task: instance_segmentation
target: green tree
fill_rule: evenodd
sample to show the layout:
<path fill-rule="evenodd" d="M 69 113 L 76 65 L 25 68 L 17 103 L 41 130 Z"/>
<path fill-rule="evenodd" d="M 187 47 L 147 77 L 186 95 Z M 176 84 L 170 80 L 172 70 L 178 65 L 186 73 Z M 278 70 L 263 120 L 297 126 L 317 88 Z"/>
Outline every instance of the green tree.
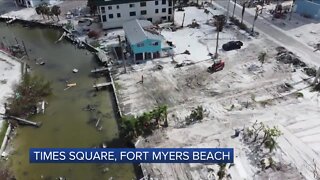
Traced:
<path fill-rule="evenodd" d="M 59 16 L 61 14 L 61 10 L 59 6 L 55 5 L 51 8 L 51 11 L 53 14 L 54 15 L 57 17 L 58 21 L 60 21 Z"/>
<path fill-rule="evenodd" d="M 88 0 L 87 3 L 87 8 L 88 6 L 90 10 L 90 14 L 92 15 L 96 15 L 95 14 L 97 10 L 97 7 L 95 3 L 95 0 Z"/>
<path fill-rule="evenodd" d="M 32 111 L 37 102 L 41 100 L 45 97 L 51 94 L 52 90 L 50 86 L 50 82 L 46 81 L 41 77 L 37 76 L 32 76 L 28 74 L 25 74 L 22 78 L 22 79 L 21 83 L 16 86 L 14 91 L 14 95 L 11 99 L 10 97 L 8 102 L 9 102 L 8 106 L 9 111 L 8 113 L 9 115 L 18 116 L 28 116 Z"/>
<path fill-rule="evenodd" d="M 42 15 L 43 19 L 45 19 L 43 11 L 43 7 L 40 5 L 35 8 L 36 12 L 38 15 Z"/>
<path fill-rule="evenodd" d="M 267 53 L 265 52 L 260 52 L 259 56 L 258 57 L 259 62 L 260 60 L 261 66 L 262 67 L 265 62 L 267 55 Z"/>
<path fill-rule="evenodd" d="M 46 3 L 45 3 L 40 6 L 42 6 L 42 10 L 43 14 L 47 16 L 47 17 L 49 21 L 50 13 L 51 13 L 50 9 Z"/>
<path fill-rule="evenodd" d="M 226 17 L 223 15 L 217 15 L 215 16 L 214 17 L 215 21 L 214 24 L 216 28 L 217 33 L 216 42 L 215 56 L 213 57 L 217 58 L 218 56 L 218 50 L 219 38 L 219 34 L 223 29 L 225 25 L 226 21 Z"/>
<path fill-rule="evenodd" d="M 260 145 L 260 148 L 263 144 L 266 148 L 268 148 L 271 153 L 275 148 L 277 144 L 276 139 L 282 134 L 280 130 L 276 127 L 271 128 L 267 127 L 264 130 L 264 135 L 262 139 L 262 141 Z"/>

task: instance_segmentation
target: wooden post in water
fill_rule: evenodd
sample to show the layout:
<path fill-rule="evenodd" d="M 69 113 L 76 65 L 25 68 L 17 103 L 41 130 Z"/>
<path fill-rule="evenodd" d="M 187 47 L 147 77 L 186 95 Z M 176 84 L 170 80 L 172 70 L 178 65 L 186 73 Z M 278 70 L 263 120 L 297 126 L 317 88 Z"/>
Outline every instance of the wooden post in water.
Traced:
<path fill-rule="evenodd" d="M 22 39 L 22 44 L 24 48 L 24 50 L 28 58 L 28 61 L 30 59 L 24 42 Z"/>

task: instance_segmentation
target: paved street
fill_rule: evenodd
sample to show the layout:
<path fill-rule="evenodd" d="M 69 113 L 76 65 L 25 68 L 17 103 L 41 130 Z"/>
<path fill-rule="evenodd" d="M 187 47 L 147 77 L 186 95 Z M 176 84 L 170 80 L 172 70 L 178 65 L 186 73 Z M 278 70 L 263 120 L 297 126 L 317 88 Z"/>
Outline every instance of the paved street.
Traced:
<path fill-rule="evenodd" d="M 284 46 L 298 55 L 304 58 L 304 61 L 315 65 L 320 66 L 320 56 L 317 52 L 313 52 L 312 48 L 307 46 L 295 39 L 287 35 L 283 32 L 277 29 L 271 25 L 271 23 L 266 20 L 262 18 L 260 18 L 256 21 L 255 25 L 255 29 L 263 33 L 281 45 Z M 247 12 L 245 12 L 244 17 L 244 21 L 245 21 L 251 25 L 247 26 L 251 29 L 254 17 L 254 16 Z M 214 1 L 213 3 L 227 9 L 228 0 L 217 0 L 219 1 Z M 241 14 L 242 8 L 238 6 L 236 6 L 235 15 L 241 18 Z M 229 15 L 231 15 L 233 10 L 234 3 L 231 0 L 229 9 L 230 7 Z"/>

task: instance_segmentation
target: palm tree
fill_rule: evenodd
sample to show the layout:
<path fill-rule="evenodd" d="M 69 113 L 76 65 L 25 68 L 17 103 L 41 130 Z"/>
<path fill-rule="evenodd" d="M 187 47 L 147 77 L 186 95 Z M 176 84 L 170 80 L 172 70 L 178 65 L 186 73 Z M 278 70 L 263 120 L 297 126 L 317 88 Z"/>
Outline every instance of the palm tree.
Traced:
<path fill-rule="evenodd" d="M 290 10 L 289 22 L 291 20 L 294 6 L 295 4 L 295 0 L 293 0 Z"/>
<path fill-rule="evenodd" d="M 228 22 L 229 18 L 229 12 L 230 0 L 228 0 L 227 11 L 227 16 L 226 14 L 227 20 Z"/>
<path fill-rule="evenodd" d="M 43 19 L 45 19 L 43 11 L 43 7 L 44 6 L 40 5 L 35 8 L 36 12 L 38 15 L 42 15 Z"/>
<path fill-rule="evenodd" d="M 42 10 L 44 15 L 47 15 L 48 21 L 49 19 L 50 13 L 50 9 L 47 4 L 42 4 L 41 7 L 42 5 Z"/>
<path fill-rule="evenodd" d="M 233 11 L 232 18 L 234 18 L 234 15 L 236 6 L 237 0 L 234 0 L 234 4 Z"/>
<path fill-rule="evenodd" d="M 242 5 L 242 9 L 241 20 L 241 24 L 243 24 L 243 18 L 245 11 L 246 6 L 245 8 L 246 3 L 245 1 Z"/>
<path fill-rule="evenodd" d="M 96 3 L 95 5 L 95 0 L 88 0 L 87 2 L 87 6 L 88 6 L 90 10 L 90 14 L 93 15 L 95 15 L 97 8 Z"/>
<path fill-rule="evenodd" d="M 253 23 L 252 28 L 252 32 L 254 32 L 254 29 L 255 23 L 259 15 L 259 11 L 257 8 L 256 10 Z"/>
<path fill-rule="evenodd" d="M 267 55 L 267 53 L 265 52 L 261 52 L 258 57 L 258 59 L 261 63 L 261 68 L 265 62 Z"/>
<path fill-rule="evenodd" d="M 60 21 L 59 16 L 61 14 L 61 10 L 59 6 L 55 5 L 51 8 L 51 11 L 53 14 L 54 15 L 57 17 L 58 21 Z"/>
<path fill-rule="evenodd" d="M 215 16 L 214 17 L 215 21 L 214 25 L 215 25 L 217 31 L 216 44 L 215 56 L 213 57 L 217 58 L 218 56 L 218 48 L 219 34 L 223 29 L 226 22 L 226 17 L 223 15 L 217 15 Z"/>

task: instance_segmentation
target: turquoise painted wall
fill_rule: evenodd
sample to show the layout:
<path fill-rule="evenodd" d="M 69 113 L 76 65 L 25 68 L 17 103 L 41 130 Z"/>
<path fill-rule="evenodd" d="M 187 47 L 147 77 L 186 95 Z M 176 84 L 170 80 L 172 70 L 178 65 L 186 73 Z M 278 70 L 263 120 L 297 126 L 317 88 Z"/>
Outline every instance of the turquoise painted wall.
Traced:
<path fill-rule="evenodd" d="M 137 53 L 150 52 L 154 52 L 161 51 L 161 41 L 157 40 L 154 40 L 148 39 L 144 41 L 143 40 L 144 46 L 140 47 L 137 46 L 137 44 L 133 45 L 131 45 L 132 52 L 133 51 L 136 55 Z M 157 46 L 151 45 L 155 42 L 158 42 L 158 45 Z"/>
<path fill-rule="evenodd" d="M 320 0 L 313 0 L 313 2 L 312 2 L 308 0 L 296 0 L 296 13 L 300 13 L 299 14 L 304 16 L 305 15 L 312 17 L 310 18 L 319 19 L 320 21 Z"/>

